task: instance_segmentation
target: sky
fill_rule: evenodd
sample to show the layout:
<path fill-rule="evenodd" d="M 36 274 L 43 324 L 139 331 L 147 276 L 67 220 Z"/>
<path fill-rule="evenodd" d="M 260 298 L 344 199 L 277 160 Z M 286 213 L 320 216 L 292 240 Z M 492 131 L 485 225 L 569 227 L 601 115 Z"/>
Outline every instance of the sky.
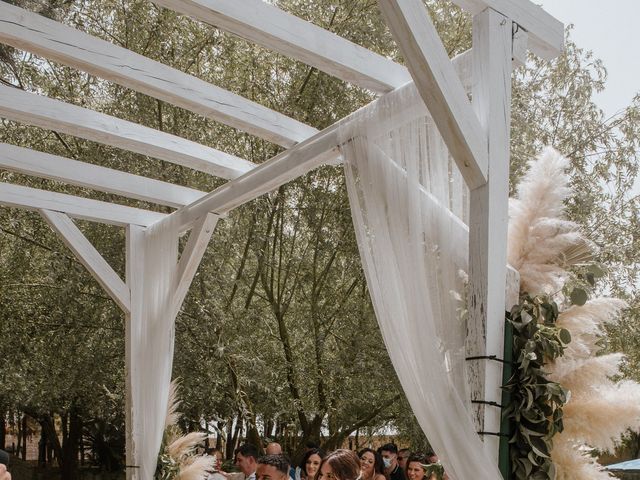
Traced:
<path fill-rule="evenodd" d="M 611 115 L 629 105 L 634 95 L 640 92 L 640 54 L 638 50 L 640 46 L 640 28 L 637 24 L 640 19 L 640 0 L 534 0 L 534 3 L 541 4 L 546 11 L 567 25 L 574 24 L 574 28 L 571 34 L 572 39 L 579 47 L 592 50 L 595 56 L 603 61 L 608 73 L 608 78 L 605 90 L 595 97 L 595 101 L 604 111 L 606 115 Z"/>

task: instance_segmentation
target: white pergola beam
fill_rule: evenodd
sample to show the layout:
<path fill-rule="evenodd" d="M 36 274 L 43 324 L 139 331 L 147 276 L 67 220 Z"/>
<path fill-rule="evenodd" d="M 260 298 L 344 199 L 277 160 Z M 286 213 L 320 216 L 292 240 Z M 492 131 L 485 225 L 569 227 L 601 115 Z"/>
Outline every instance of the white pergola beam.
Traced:
<path fill-rule="evenodd" d="M 166 215 L 160 213 L 71 195 L 0 182 L 0 205 L 31 210 L 51 210 L 65 213 L 76 218 L 121 226 L 131 224 L 145 227 L 163 219 Z"/>
<path fill-rule="evenodd" d="M 25 50 L 62 63 L 213 119 L 283 146 L 288 147 L 314 134 L 317 130 L 282 114 L 235 94 L 131 51 L 5 2 L 0 2 L 0 41 L 19 49 Z"/>
<path fill-rule="evenodd" d="M 379 4 L 389 27 L 403 55 L 420 94 L 469 187 L 474 188 L 485 183 L 487 178 L 488 159 L 487 154 L 487 139 L 473 110 L 462 85 L 421 0 L 379 0 Z"/>
<path fill-rule="evenodd" d="M 10 87 L 0 85 L 0 116 L 12 120 L 71 135 L 109 145 L 156 158 L 228 179 L 236 178 L 252 169 L 256 165 L 251 162 L 180 137 L 84 108 Z"/>
<path fill-rule="evenodd" d="M 140 200 L 177 208 L 190 203 L 205 195 L 205 192 L 96 165 L 70 159 L 4 143 L 0 143 L 0 168 L 15 172 L 59 181 L 70 184 Z"/>
<path fill-rule="evenodd" d="M 553 17 L 532 1 L 524 0 L 451 0 L 457 5 L 474 15 L 488 8 L 498 12 L 517 24 L 528 32 L 530 48 L 536 54 L 545 59 L 550 60 L 561 54 L 564 49 L 564 24 Z"/>
<path fill-rule="evenodd" d="M 58 233 L 62 240 L 98 282 L 127 315 L 130 310 L 130 291 L 125 283 L 67 215 L 59 212 L 48 210 L 40 210 L 41 214 L 53 230 Z"/>
<path fill-rule="evenodd" d="M 179 311 L 200 263 L 219 218 L 218 216 L 209 213 L 194 222 L 189 238 L 180 258 L 177 266 L 173 301 L 172 300 L 173 310 L 172 315 L 176 316 Z"/>
<path fill-rule="evenodd" d="M 265 162 L 241 177 L 230 181 L 193 203 L 179 209 L 171 215 L 178 215 L 181 230 L 186 230 L 194 220 L 210 212 L 218 214 L 223 214 L 276 188 L 304 174 L 321 165 L 335 161 L 340 155 L 337 123 L 311 138 L 287 150 Z"/>
<path fill-rule="evenodd" d="M 260 0 L 152 0 L 154 3 L 194 18 L 305 63 L 343 80 L 380 93 L 386 93 L 412 80 L 406 68 L 384 57 L 304 20 L 281 10 Z"/>
<path fill-rule="evenodd" d="M 273 157 L 238 179 L 230 181 L 191 204 L 181 208 L 172 214 L 180 216 L 181 229 L 186 230 L 197 219 L 210 212 L 223 214 L 284 184 L 323 164 L 335 162 L 340 156 L 340 142 L 338 131 L 352 121 L 353 114 L 342 119 L 310 138 Z M 470 82 L 471 69 L 470 50 L 451 59 L 453 66 L 465 83 Z M 377 101 L 388 96 L 398 96 L 404 86 L 386 94 Z"/>

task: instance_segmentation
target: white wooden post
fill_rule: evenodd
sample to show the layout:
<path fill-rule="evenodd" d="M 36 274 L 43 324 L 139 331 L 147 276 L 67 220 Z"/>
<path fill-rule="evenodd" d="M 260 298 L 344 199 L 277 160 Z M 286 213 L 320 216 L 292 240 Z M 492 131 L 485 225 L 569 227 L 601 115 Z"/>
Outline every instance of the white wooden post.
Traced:
<path fill-rule="evenodd" d="M 141 321 L 143 304 L 142 297 L 142 290 L 144 259 L 144 250 L 143 246 L 144 228 L 134 225 L 128 225 L 126 232 L 126 281 L 131 293 L 131 305 L 130 312 L 125 317 L 125 418 L 126 440 L 126 480 L 135 480 L 139 479 L 136 461 L 136 444 L 141 440 L 133 436 L 133 424 L 134 418 L 132 392 L 132 381 L 136 376 L 137 365 L 132 360 L 132 351 L 135 347 L 132 342 L 132 329 L 135 322 Z"/>
<path fill-rule="evenodd" d="M 133 428 L 140 421 L 133 407 L 133 391 L 138 386 L 133 383 L 138 376 L 137 372 L 140 367 L 135 360 L 134 350 L 143 348 L 134 341 L 135 337 L 132 333 L 146 317 L 145 310 L 150 306 L 145 304 L 145 264 L 159 259 L 149 257 L 144 236 L 148 234 L 144 226 L 129 224 L 126 228 L 126 284 L 120 278 L 68 216 L 60 212 L 40 208 L 41 214 L 54 231 L 58 233 L 64 242 L 116 302 L 125 314 L 125 376 L 126 476 L 127 480 L 146 480 L 141 478 L 139 468 L 139 447 L 146 439 L 139 436 L 140 428 Z M 207 214 L 194 222 L 190 236 L 179 261 L 175 258 L 175 265 L 167 274 L 173 277 L 165 284 L 169 287 L 166 291 L 172 322 L 176 317 L 217 223 L 219 217 L 214 214 Z M 175 245 L 178 240 L 176 233 Z"/>
<path fill-rule="evenodd" d="M 468 299 L 469 309 L 467 357 L 495 355 L 502 359 L 503 349 L 506 271 L 506 250 L 508 215 L 509 148 L 512 34 L 510 20 L 489 8 L 474 16 L 473 25 L 474 79 L 472 92 L 474 109 L 487 136 L 489 165 L 487 183 L 471 191 L 469 254 L 470 282 Z M 502 364 L 496 361 L 484 360 L 468 361 L 472 399 L 500 403 L 501 396 Z M 500 429 L 500 408 L 476 404 L 474 419 L 479 431 L 498 433 Z M 494 435 L 483 435 L 484 443 L 491 456 L 497 459 L 498 453 L 499 437 Z"/>
<path fill-rule="evenodd" d="M 154 308 L 146 303 L 149 297 L 146 293 L 149 285 L 158 288 L 167 287 L 158 294 L 159 305 L 166 305 L 172 323 L 175 319 L 216 225 L 219 217 L 213 214 L 208 214 L 194 222 L 190 237 L 178 263 L 177 248 L 178 236 L 177 232 L 151 232 L 147 229 L 133 225 L 127 227 L 126 282 L 130 290 L 131 300 L 130 311 L 126 318 L 125 341 L 126 389 L 126 450 L 127 480 L 149 480 L 142 477 L 139 467 L 141 463 L 141 445 L 154 439 L 140 437 L 141 430 L 139 413 L 134 407 L 142 408 L 134 403 L 134 394 L 141 387 L 136 381 L 140 381 L 137 360 L 141 356 L 136 354 L 143 348 L 155 348 L 154 343 L 137 344 L 136 339 L 141 337 L 134 334 L 141 327 L 144 336 L 147 327 L 139 322 L 156 319 L 153 315 Z M 174 262 L 167 271 L 161 270 L 161 274 L 170 276 L 167 282 L 152 282 L 144 276 L 148 274 L 148 262 L 167 261 L 153 257 L 149 249 L 149 235 L 172 234 L 177 235 L 172 240 L 175 250 Z M 158 375 L 154 377 L 154 372 L 144 372 L 154 385 L 163 380 L 162 370 L 157 370 Z M 159 335 L 162 339 L 166 340 L 167 336 Z M 165 364 L 157 367 L 163 369 Z"/>

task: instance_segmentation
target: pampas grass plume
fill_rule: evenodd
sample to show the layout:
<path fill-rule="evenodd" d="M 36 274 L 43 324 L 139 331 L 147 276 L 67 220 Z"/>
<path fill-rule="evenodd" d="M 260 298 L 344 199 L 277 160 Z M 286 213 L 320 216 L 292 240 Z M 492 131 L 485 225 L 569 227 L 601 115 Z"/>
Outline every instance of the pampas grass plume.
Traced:
<path fill-rule="evenodd" d="M 179 473 L 176 480 L 202 480 L 207 477 L 207 472 L 214 469 L 216 460 L 213 456 L 203 455 L 202 456 L 192 457 L 193 459 L 191 462 L 185 465 L 181 466 Z"/>
<path fill-rule="evenodd" d="M 180 405 L 179 394 L 180 383 L 178 379 L 171 380 L 169 391 L 169 396 L 166 415 L 165 420 L 165 429 L 168 427 L 176 424 L 179 418 L 178 409 Z"/>
<path fill-rule="evenodd" d="M 564 208 L 564 201 L 570 193 L 566 171 L 569 165 L 568 160 L 551 147 L 547 147 L 537 159 L 530 162 L 529 167 L 517 190 L 517 197 L 511 200 L 507 255 L 509 264 L 520 272 L 521 290 L 534 295 L 554 292 L 560 289 L 567 277 L 567 271 L 557 263 L 564 253 L 584 241 L 577 232 L 575 224 L 563 218 Z"/>
<path fill-rule="evenodd" d="M 564 430 L 554 436 L 551 457 L 556 469 L 556 480 L 602 480 L 611 478 L 589 453 L 587 447 L 608 450 L 614 449 L 619 438 L 629 428 L 640 429 L 640 385 L 632 381 L 614 382 L 611 378 L 618 374 L 623 355 L 616 353 L 599 356 L 599 341 L 604 334 L 604 325 L 617 320 L 626 303 L 616 298 L 595 298 L 580 306 L 572 306 L 561 312 L 556 325 L 569 331 L 572 337 L 562 356 L 545 366 L 550 379 L 557 382 L 570 391 L 570 397 L 563 409 Z M 530 162 L 529 169 L 517 190 L 517 198 L 511 201 L 508 247 L 508 262 L 520 272 L 521 290 L 532 295 L 556 293 L 560 291 L 569 277 L 568 266 L 590 259 L 589 242 L 581 236 L 575 223 L 564 219 L 564 201 L 570 193 L 567 174 L 568 160 L 551 148 L 546 148 L 536 161 Z"/>
<path fill-rule="evenodd" d="M 202 432 L 192 432 L 179 437 L 166 447 L 166 451 L 172 458 L 179 459 L 183 458 L 191 454 L 199 444 L 203 443 L 207 435 Z"/>

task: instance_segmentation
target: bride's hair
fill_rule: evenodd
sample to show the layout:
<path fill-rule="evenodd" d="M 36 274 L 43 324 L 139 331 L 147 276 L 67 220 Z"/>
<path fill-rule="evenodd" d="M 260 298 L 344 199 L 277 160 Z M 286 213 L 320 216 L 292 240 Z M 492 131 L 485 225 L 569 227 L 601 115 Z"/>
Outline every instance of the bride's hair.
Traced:
<path fill-rule="evenodd" d="M 336 480 L 358 480 L 360 476 L 360 469 L 361 469 L 359 457 L 353 451 L 345 449 L 338 449 L 331 453 L 321 461 L 318 473 L 319 475 L 325 462 L 329 464 Z"/>

